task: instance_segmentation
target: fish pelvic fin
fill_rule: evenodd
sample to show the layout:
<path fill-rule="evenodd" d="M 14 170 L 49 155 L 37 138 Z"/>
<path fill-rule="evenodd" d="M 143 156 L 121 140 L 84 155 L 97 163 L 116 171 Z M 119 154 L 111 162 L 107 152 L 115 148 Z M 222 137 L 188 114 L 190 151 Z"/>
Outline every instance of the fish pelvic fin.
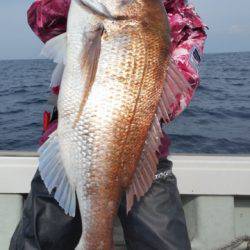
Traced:
<path fill-rule="evenodd" d="M 162 122 L 168 124 L 188 106 L 192 97 L 192 89 L 189 83 L 178 69 L 173 59 L 170 59 L 169 65 L 165 80 L 161 97 L 159 101 L 156 113 L 153 121 L 149 130 L 148 135 L 143 148 L 141 157 L 133 177 L 132 183 L 131 184 L 126 191 L 127 209 L 127 213 L 130 211 L 134 203 L 135 196 L 138 202 L 150 188 L 155 178 L 155 175 L 157 171 L 159 148 L 163 134 L 161 126 Z"/>
<path fill-rule="evenodd" d="M 63 33 L 63 34 L 57 36 L 47 41 L 42 50 L 40 54 L 42 56 L 49 59 L 53 60 L 53 62 L 57 64 L 54 70 L 51 79 L 50 89 L 57 86 L 60 86 L 62 80 L 65 64 L 66 66 L 66 61 L 67 41 L 67 33 Z"/>
<path fill-rule="evenodd" d="M 79 120 L 82 113 L 85 105 L 86 103 L 92 87 L 95 80 L 97 70 L 100 56 L 101 48 L 101 40 L 104 29 L 103 26 L 98 26 L 94 31 L 88 32 L 87 36 L 87 40 L 85 45 L 83 49 L 82 57 L 81 61 L 82 65 L 82 69 L 85 75 L 85 81 L 83 94 L 78 113 L 76 118 L 74 122 L 73 128 L 74 128 Z"/>
<path fill-rule="evenodd" d="M 40 55 L 52 60 L 53 60 L 53 62 L 58 64 L 62 64 L 66 65 L 66 61 L 67 41 L 67 33 L 63 33 L 47 41 L 40 54 Z"/>
<path fill-rule="evenodd" d="M 69 215 L 73 217 L 75 216 L 76 206 L 76 201 L 75 186 L 71 185 L 67 176 L 61 160 L 59 143 L 57 133 L 56 131 L 50 135 L 49 139 L 39 148 L 38 152 L 40 156 L 39 159 L 39 163 L 38 168 L 42 179 L 49 193 L 53 195 L 55 199 L 59 204 L 62 209 L 64 210 L 65 214 Z"/>

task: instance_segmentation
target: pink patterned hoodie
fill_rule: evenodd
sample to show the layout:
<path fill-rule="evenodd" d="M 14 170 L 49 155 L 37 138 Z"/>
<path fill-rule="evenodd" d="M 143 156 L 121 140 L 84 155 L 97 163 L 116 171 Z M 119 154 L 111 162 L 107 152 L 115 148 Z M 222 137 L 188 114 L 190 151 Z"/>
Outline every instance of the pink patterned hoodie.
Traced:
<path fill-rule="evenodd" d="M 164 3 L 169 20 L 171 29 L 171 38 L 172 44 L 171 51 L 172 57 L 181 73 L 191 86 L 191 90 L 186 96 L 185 105 L 180 105 L 182 104 L 181 100 L 178 100 L 173 107 L 170 116 L 170 120 L 172 120 L 181 113 L 190 102 L 200 82 L 199 70 L 199 66 L 204 49 L 204 44 L 207 36 L 205 32 L 206 28 L 201 19 L 196 12 L 193 6 L 188 4 L 186 0 L 165 0 Z M 66 32 L 67 17 L 70 3 L 71 0 L 36 0 L 28 10 L 28 22 L 31 28 L 38 37 L 44 42 L 46 42 L 52 38 L 65 32 Z M 44 113 L 44 132 L 42 137 L 40 140 L 40 144 L 44 143 L 48 137 L 57 127 L 57 121 L 49 122 L 49 116 L 47 112 Z M 168 135 L 162 138 L 162 144 L 159 148 L 159 157 L 168 157 L 170 142 Z M 52 93 L 57 94 L 59 93 L 59 86 L 51 88 Z"/>

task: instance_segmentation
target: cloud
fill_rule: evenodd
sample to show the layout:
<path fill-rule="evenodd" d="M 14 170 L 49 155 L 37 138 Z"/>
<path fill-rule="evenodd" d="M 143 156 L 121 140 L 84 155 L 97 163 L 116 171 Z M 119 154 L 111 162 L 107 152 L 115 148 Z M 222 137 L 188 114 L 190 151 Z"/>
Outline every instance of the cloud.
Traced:
<path fill-rule="evenodd" d="M 248 25 L 243 25 L 235 24 L 231 26 L 228 31 L 228 34 L 233 35 L 250 35 L 250 25 L 246 24 Z"/>

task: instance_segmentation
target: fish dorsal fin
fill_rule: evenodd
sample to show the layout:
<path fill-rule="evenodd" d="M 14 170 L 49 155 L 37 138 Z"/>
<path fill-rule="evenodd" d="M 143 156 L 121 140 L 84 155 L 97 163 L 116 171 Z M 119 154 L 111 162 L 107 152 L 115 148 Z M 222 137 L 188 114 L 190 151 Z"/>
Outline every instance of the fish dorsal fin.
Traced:
<path fill-rule="evenodd" d="M 84 74 L 84 81 L 85 79 L 83 95 L 82 99 L 76 119 L 74 123 L 74 127 L 79 120 L 79 119 L 82 113 L 90 92 L 95 79 L 101 50 L 101 39 L 103 32 L 103 27 L 101 26 L 92 31 L 87 33 L 86 36 L 87 36 L 86 43 L 83 49 L 82 58 L 82 67 Z"/>
<path fill-rule="evenodd" d="M 40 156 L 39 159 L 39 163 L 38 168 L 42 179 L 50 195 L 55 188 L 54 197 L 62 208 L 63 208 L 66 214 L 68 214 L 73 217 L 75 216 L 76 205 L 76 201 L 75 186 L 71 185 L 66 174 L 61 158 L 60 152 L 60 148 L 58 140 L 57 132 L 52 133 L 49 138 L 39 149 L 38 152 Z"/>
<path fill-rule="evenodd" d="M 156 114 L 148 134 L 148 136 L 145 142 L 142 153 L 141 158 L 136 169 L 136 171 L 133 177 L 133 181 L 126 192 L 127 206 L 127 212 L 131 211 L 134 201 L 134 196 L 138 200 L 148 191 L 155 177 L 158 162 L 158 158 L 156 153 L 161 142 L 161 137 L 163 136 L 161 128 L 159 121 L 159 119 Z"/>
<path fill-rule="evenodd" d="M 148 191 L 154 181 L 157 170 L 158 161 L 157 153 L 161 144 L 161 139 L 163 136 L 161 125 L 161 120 L 168 124 L 172 119 L 174 111 L 176 116 L 183 111 L 189 103 L 191 96 L 192 91 L 190 85 L 177 68 L 174 61 L 170 60 L 167 76 L 164 85 L 162 95 L 159 102 L 156 114 L 149 130 L 148 135 L 143 148 L 141 158 L 136 169 L 131 185 L 128 188 L 126 192 L 127 206 L 127 212 L 130 211 L 134 203 L 134 199 L 136 196 L 137 202 Z"/>

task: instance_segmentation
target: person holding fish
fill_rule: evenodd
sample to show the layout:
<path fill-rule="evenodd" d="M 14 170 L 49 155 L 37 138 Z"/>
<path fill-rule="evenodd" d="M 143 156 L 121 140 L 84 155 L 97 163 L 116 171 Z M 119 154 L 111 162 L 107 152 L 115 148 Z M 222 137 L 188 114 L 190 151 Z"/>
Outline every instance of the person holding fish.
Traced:
<path fill-rule="evenodd" d="M 11 240 L 10 249 L 72 250 L 76 248 L 90 250 L 101 249 L 105 250 L 114 249 L 113 234 L 113 218 L 118 214 L 122 223 L 127 249 L 148 250 L 152 249 L 187 250 L 191 248 L 182 207 L 175 177 L 171 171 L 173 163 L 167 159 L 170 142 L 162 127 L 170 122 L 188 106 L 199 84 L 199 67 L 206 37 L 204 25 L 192 6 L 181 0 L 112 0 L 37 0 L 28 10 L 28 21 L 32 29 L 45 44 L 43 54 L 54 61 L 57 65 L 52 75 L 51 86 L 53 110 L 52 117 L 49 112 L 44 112 L 44 132 L 40 142 L 38 170 L 31 184 L 31 191 L 25 203 L 22 218 Z"/>

